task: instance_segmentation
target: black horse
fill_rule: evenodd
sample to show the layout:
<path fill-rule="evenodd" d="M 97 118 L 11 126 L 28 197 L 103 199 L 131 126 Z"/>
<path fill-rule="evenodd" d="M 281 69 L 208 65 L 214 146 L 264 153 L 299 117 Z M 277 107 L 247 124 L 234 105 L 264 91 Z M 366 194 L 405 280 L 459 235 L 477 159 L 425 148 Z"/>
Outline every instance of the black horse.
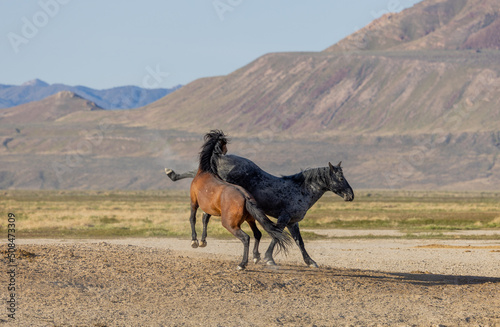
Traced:
<path fill-rule="evenodd" d="M 223 155 L 218 157 L 215 163 L 218 175 L 227 182 L 241 186 L 249 192 L 255 199 L 259 207 L 268 215 L 278 219 L 277 224 L 281 229 L 287 227 L 302 253 L 305 263 L 309 266 L 318 267 L 316 263 L 309 255 L 305 249 L 303 240 L 301 236 L 298 223 L 303 219 L 306 213 L 322 196 L 325 192 L 330 191 L 344 198 L 345 202 L 354 200 L 354 192 L 342 173 L 341 163 L 334 167 L 331 163 L 326 167 L 308 169 L 294 175 L 278 177 L 272 175 L 264 171 L 253 162 L 248 159 L 233 155 Z M 174 181 L 185 178 L 192 178 L 196 175 L 195 171 L 180 174 L 176 174 L 173 170 L 166 168 L 165 171 L 169 178 Z M 276 243 L 273 238 L 265 255 L 264 261 L 270 265 L 275 265 L 272 254 Z M 211 216 L 205 214 L 203 218 L 204 227 Z"/>

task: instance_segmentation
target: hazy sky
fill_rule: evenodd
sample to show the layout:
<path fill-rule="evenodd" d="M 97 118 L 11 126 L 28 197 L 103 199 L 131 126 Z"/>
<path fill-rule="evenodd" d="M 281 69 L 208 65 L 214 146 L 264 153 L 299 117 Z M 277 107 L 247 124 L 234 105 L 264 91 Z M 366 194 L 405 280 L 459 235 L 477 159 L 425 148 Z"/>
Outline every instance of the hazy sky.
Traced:
<path fill-rule="evenodd" d="M 0 0 L 0 84 L 19 84 L 37 77 L 49 83 L 63 83 L 71 85 L 83 85 L 99 89 L 125 85 L 135 85 L 143 87 L 169 87 L 179 84 L 186 84 L 198 78 L 227 74 L 247 64 L 265 53 L 289 51 L 321 51 L 387 12 L 395 12 L 411 6 L 420 0 L 308 0 L 144 0 L 140 1 L 112 0 Z"/>

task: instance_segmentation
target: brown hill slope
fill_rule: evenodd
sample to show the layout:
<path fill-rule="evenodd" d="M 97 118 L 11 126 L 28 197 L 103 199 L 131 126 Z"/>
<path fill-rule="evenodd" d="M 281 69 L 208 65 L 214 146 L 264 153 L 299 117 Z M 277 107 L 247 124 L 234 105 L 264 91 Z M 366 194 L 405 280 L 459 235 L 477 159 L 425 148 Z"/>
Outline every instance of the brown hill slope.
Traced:
<path fill-rule="evenodd" d="M 20 124 L 37 122 L 35 123 L 54 121 L 75 112 L 86 111 L 103 110 L 92 102 L 82 98 L 74 93 L 69 91 L 63 91 L 39 101 L 35 101 L 14 107 L 0 110 L 0 124 L 13 123 Z"/>
<path fill-rule="evenodd" d="M 463 132 L 490 131 L 498 129 L 500 118 L 498 111 L 500 100 L 495 94 L 500 94 L 500 51 L 477 53 L 468 51 L 378 52 L 367 51 L 360 53 L 288 53 L 266 55 L 227 76 L 197 80 L 181 90 L 150 105 L 137 114 L 137 121 L 149 126 L 160 126 L 164 124 L 191 131 L 224 125 L 229 126 L 240 135 L 270 131 L 284 136 L 319 134 L 327 135 L 349 133 L 391 134 L 396 133 L 432 133 L 437 130 L 456 133 Z M 457 119 L 462 120 L 468 124 L 458 124 Z"/>

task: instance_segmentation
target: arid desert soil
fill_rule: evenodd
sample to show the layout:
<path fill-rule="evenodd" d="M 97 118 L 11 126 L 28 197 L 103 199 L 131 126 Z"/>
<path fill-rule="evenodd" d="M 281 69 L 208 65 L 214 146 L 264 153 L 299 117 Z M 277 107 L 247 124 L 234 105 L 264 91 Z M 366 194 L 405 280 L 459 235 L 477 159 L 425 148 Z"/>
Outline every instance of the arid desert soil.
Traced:
<path fill-rule="evenodd" d="M 242 250 L 241 242 L 210 240 L 206 248 L 190 249 L 190 241 L 167 238 L 106 240 L 18 240 L 16 250 L 20 256 L 16 270 L 16 317 L 15 322 L 2 310 L 0 326 L 311 326 L 500 326 L 500 241 L 338 240 L 305 242 L 310 254 L 320 265 L 319 269 L 307 268 L 302 261 L 297 247 L 292 248 L 288 256 L 277 255 L 278 268 L 250 263 L 245 271 L 236 271 Z M 5 305 L 8 277 L 4 272 L 0 279 L 2 301 Z M 262 242 L 261 253 L 269 243 Z"/>

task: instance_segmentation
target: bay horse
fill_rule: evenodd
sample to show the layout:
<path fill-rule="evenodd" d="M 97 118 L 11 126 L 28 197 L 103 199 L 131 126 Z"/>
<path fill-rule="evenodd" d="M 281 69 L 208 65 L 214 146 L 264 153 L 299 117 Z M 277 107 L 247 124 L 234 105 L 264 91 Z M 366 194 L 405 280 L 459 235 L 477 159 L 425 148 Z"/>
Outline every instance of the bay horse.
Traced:
<path fill-rule="evenodd" d="M 215 163 L 226 151 L 227 140 L 222 131 L 213 130 L 205 135 L 205 142 L 200 153 L 198 170 L 191 184 L 190 190 L 191 208 L 190 220 L 192 232 L 192 247 L 198 247 L 198 242 L 195 228 L 197 208 L 203 210 L 206 214 L 203 219 L 202 247 L 206 245 L 206 226 L 211 215 L 220 216 L 222 225 L 244 244 L 244 248 L 242 262 L 236 267 L 240 270 L 244 270 L 248 262 L 248 258 L 250 238 L 240 227 L 245 220 L 250 226 L 256 239 L 253 252 L 255 264 L 261 258 L 258 250 L 261 234 L 255 222 L 256 219 L 272 238 L 272 242 L 278 245 L 279 249 L 285 251 L 291 240 L 288 234 L 271 221 L 259 208 L 256 202 L 248 192 L 240 186 L 234 185 L 224 181 L 219 176 Z"/>
<path fill-rule="evenodd" d="M 287 227 L 301 251 L 305 264 L 311 267 L 318 267 L 317 263 L 310 257 L 305 248 L 298 224 L 304 217 L 308 210 L 322 197 L 325 192 L 330 191 L 340 196 L 346 201 L 353 201 L 355 194 L 343 174 L 341 163 L 335 166 L 329 162 L 327 167 L 314 168 L 305 170 L 293 175 L 277 177 L 266 172 L 249 159 L 233 155 L 219 155 L 214 161 L 218 174 L 224 181 L 241 186 L 253 196 L 259 206 L 266 215 L 277 218 L 277 225 L 282 229 Z M 193 178 L 197 172 L 192 171 L 181 174 L 177 174 L 171 169 L 166 168 L 165 171 L 169 178 L 174 181 L 184 178 Z M 276 243 L 273 239 L 266 252 L 264 259 L 268 265 L 274 265 L 273 252 Z M 210 217 L 208 212 L 208 216 L 204 215 L 203 220 L 207 222 Z"/>

